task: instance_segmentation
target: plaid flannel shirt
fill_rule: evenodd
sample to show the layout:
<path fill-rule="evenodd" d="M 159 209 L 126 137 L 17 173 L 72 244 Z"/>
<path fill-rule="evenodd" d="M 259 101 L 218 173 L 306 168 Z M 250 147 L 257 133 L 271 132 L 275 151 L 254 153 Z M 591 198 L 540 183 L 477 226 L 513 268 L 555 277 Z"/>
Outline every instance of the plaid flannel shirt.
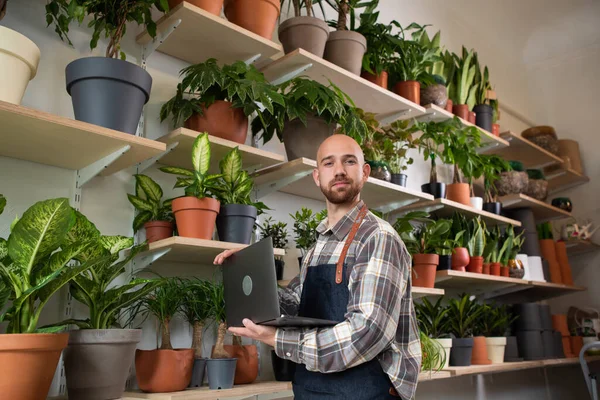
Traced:
<path fill-rule="evenodd" d="M 369 212 L 363 221 L 349 249 L 345 262 L 349 271 L 348 289 L 350 293 L 345 320 L 333 327 L 312 329 L 284 328 L 277 330 L 275 351 L 278 356 L 305 365 L 307 370 L 328 373 L 339 372 L 377 358 L 402 399 L 407 400 L 414 398 L 421 362 L 421 350 L 417 323 L 411 295 L 411 260 L 405 246 L 392 226 Z M 339 258 L 346 239 L 362 205 L 362 200 L 332 228 L 327 228 L 327 220 L 323 221 L 316 230 L 319 234 L 312 257 L 305 257 L 300 274 L 291 281 L 287 288 L 279 291 L 280 304 L 283 314 L 297 315 L 304 281 L 307 269 L 326 264 L 336 264 Z"/>

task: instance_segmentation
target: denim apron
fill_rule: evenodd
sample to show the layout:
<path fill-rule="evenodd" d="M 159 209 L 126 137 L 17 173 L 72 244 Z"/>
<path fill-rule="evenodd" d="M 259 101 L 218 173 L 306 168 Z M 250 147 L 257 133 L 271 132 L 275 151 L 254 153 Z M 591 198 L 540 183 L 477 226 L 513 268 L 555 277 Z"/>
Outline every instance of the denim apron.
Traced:
<path fill-rule="evenodd" d="M 395 399 L 399 398 L 387 375 L 383 370 L 377 358 L 344 371 L 332 373 L 309 372 L 303 364 L 297 365 L 296 371 L 293 383 L 293 389 L 296 400 L 331 399 L 358 400 L 368 400 Z M 344 321 L 349 298 L 348 281 L 349 273 L 345 260 L 349 248 L 361 223 L 368 211 L 366 204 L 360 211 L 349 234 L 337 264 L 326 264 L 307 268 L 306 276 L 304 281 L 299 310 L 299 316 L 331 320 L 340 322 Z M 310 253 L 309 260 L 314 254 Z"/>

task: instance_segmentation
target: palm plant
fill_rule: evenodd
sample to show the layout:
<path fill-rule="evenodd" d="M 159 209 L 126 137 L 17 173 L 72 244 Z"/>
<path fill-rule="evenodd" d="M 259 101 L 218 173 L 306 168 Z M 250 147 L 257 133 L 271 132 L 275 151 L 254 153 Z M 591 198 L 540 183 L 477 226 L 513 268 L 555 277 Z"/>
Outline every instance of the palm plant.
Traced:
<path fill-rule="evenodd" d="M 185 319 L 193 327 L 192 342 L 192 346 L 195 358 L 202 358 L 202 340 L 203 332 L 206 321 L 211 315 L 211 304 L 209 300 L 209 283 L 194 277 L 193 279 L 181 279 L 181 289 L 184 294 L 182 297 L 181 312 Z"/>
<path fill-rule="evenodd" d="M 483 310 L 469 294 L 463 294 L 456 298 L 449 299 L 447 316 L 448 320 L 448 331 L 453 334 L 457 338 L 466 338 L 472 335 L 478 319 Z"/>
<path fill-rule="evenodd" d="M 165 350 L 169 350 L 173 349 L 171 342 L 170 322 L 175 315 L 179 313 L 183 302 L 185 293 L 182 289 L 179 279 L 175 278 L 164 278 L 161 282 L 143 301 L 143 305 L 146 311 L 156 317 L 160 325 L 161 339 L 161 344 L 160 349 Z"/>
<path fill-rule="evenodd" d="M 495 305 L 484 305 L 484 310 L 481 315 L 482 336 L 491 337 L 501 337 L 505 336 L 508 329 L 518 317 L 518 315 L 513 315 L 507 305 L 498 306 L 494 304 Z"/>
<path fill-rule="evenodd" d="M 129 201 L 139 212 L 134 219 L 133 224 L 134 233 L 143 227 L 145 223 L 153 221 L 163 221 L 172 222 L 174 219 L 172 211 L 172 199 L 162 200 L 163 194 L 162 187 L 151 178 L 145 175 L 139 174 L 134 175 L 136 182 L 135 191 L 135 195 L 129 194 L 127 196 Z"/>
<path fill-rule="evenodd" d="M 226 316 L 226 311 L 224 293 L 224 286 L 222 283 L 212 282 L 207 282 L 206 285 L 208 300 L 210 304 L 210 317 L 218 324 L 217 339 L 212 353 L 211 358 L 216 359 L 223 359 L 230 358 L 230 356 L 224 348 L 224 342 L 227 331 Z"/>
<path fill-rule="evenodd" d="M 444 336 L 448 334 L 447 329 L 448 318 L 447 317 L 448 310 L 442 303 L 444 298 L 440 297 L 435 303 L 430 302 L 428 298 L 424 297 L 420 303 L 416 303 L 414 304 L 417 317 L 421 331 L 425 333 L 428 337 L 436 339 Z"/>

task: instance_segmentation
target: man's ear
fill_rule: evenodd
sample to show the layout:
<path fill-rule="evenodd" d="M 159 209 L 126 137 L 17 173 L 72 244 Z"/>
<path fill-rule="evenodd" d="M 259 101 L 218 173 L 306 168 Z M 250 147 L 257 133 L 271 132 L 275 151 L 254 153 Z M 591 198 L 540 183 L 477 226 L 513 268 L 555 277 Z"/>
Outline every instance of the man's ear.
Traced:
<path fill-rule="evenodd" d="M 320 187 L 320 182 L 318 169 L 316 168 L 315 168 L 312 173 L 313 179 L 317 187 Z"/>
<path fill-rule="evenodd" d="M 369 164 L 365 162 L 363 166 L 363 172 L 364 176 L 363 177 L 363 182 L 366 182 L 370 176 L 371 168 Z"/>

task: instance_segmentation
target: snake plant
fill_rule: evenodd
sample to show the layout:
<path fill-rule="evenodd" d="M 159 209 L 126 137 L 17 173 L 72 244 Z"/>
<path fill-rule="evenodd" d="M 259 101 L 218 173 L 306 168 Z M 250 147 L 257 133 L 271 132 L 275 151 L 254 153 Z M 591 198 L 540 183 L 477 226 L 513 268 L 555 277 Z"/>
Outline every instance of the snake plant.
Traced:
<path fill-rule="evenodd" d="M 478 217 L 470 221 L 470 235 L 469 240 L 467 244 L 467 248 L 469 253 L 471 257 L 478 257 L 483 256 L 486 243 L 485 228 L 485 222 L 480 219 L 482 218 Z"/>
<path fill-rule="evenodd" d="M 134 175 L 136 183 L 134 195 L 130 194 L 127 195 L 129 201 L 139 212 L 134 219 L 133 224 L 133 230 L 136 232 L 143 227 L 144 224 L 151 221 L 173 221 L 172 207 L 172 199 L 162 201 L 163 191 L 159 184 L 146 175 L 138 174 Z"/>
<path fill-rule="evenodd" d="M 454 78 L 454 83 L 451 88 L 449 96 L 456 105 L 460 105 L 467 104 L 470 97 L 474 98 L 476 89 L 477 88 L 473 85 L 476 72 L 476 67 L 473 62 L 474 54 L 475 54 L 473 50 L 469 51 L 464 47 L 462 49 L 462 58 L 455 54 L 454 56 L 456 67 Z"/>

